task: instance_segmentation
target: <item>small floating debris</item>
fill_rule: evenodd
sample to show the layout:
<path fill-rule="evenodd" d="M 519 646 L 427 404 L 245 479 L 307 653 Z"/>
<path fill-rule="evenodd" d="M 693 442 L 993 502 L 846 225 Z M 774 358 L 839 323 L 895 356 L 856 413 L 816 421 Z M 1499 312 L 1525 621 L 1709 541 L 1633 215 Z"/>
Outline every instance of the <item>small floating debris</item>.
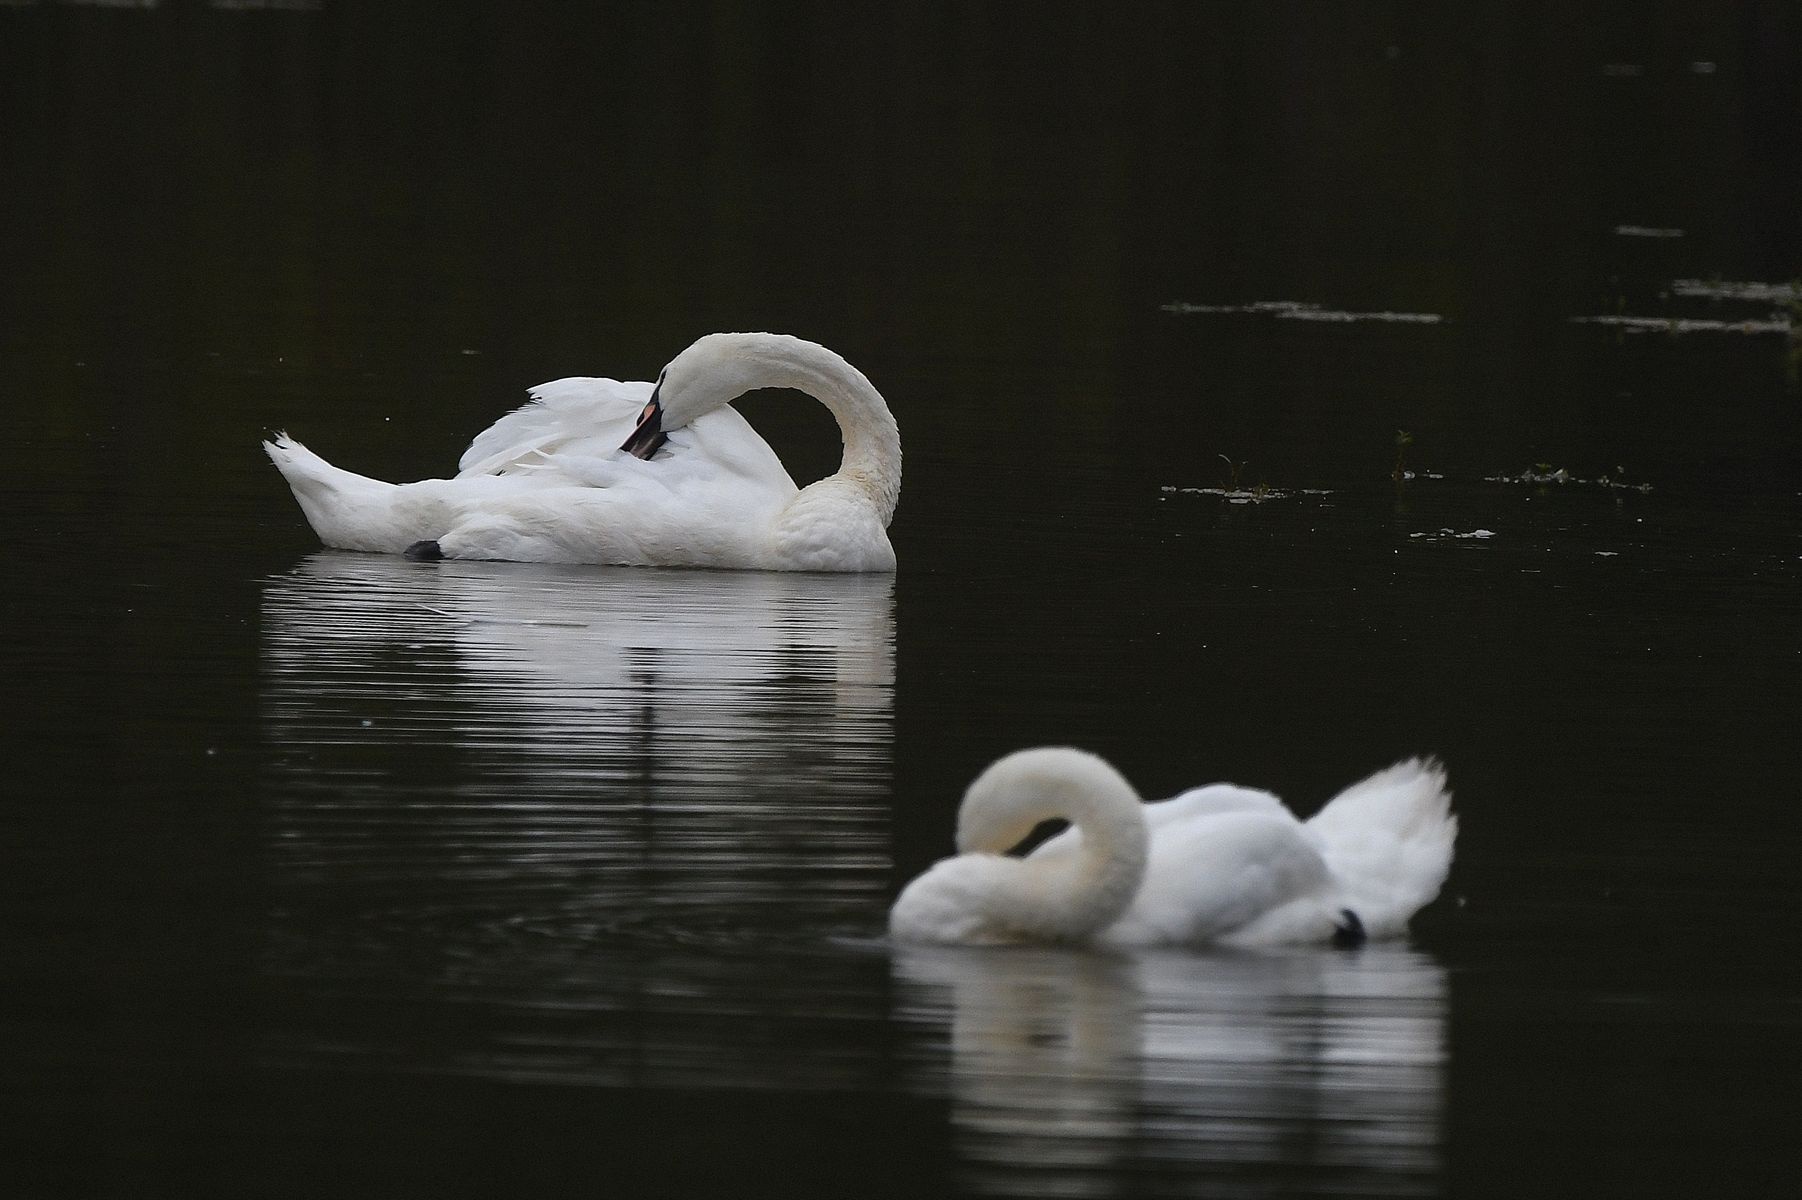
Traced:
<path fill-rule="evenodd" d="M 1437 540 L 1486 540 L 1497 536 L 1493 531 L 1481 528 L 1466 532 L 1457 532 L 1448 527 L 1435 532 L 1416 532 L 1409 535 L 1410 539 Z"/>
<path fill-rule="evenodd" d="M 1615 226 L 1613 231 L 1617 236 L 1660 239 L 1683 238 L 1685 231 L 1679 228 L 1651 227 L 1627 224 Z"/>
<path fill-rule="evenodd" d="M 1716 280 L 1680 279 L 1669 284 L 1671 293 L 1678 296 L 1763 303 L 1786 304 L 1802 299 L 1802 285 L 1794 283 L 1773 283 L 1754 281 L 1739 282 Z"/>
<path fill-rule="evenodd" d="M 1612 327 L 1627 333 L 1661 333 L 1675 335 L 1695 333 L 1788 334 L 1793 327 L 1789 320 L 1774 314 L 1767 319 L 1734 321 L 1705 318 L 1662 318 L 1610 315 L 1575 317 L 1570 318 L 1571 323 L 1590 324 Z"/>
<path fill-rule="evenodd" d="M 1692 74 L 1703 75 L 1710 75 L 1716 73 L 1717 65 L 1714 61 L 1694 61 L 1688 64 L 1688 69 Z"/>
<path fill-rule="evenodd" d="M 1331 491 L 1323 489 L 1280 489 L 1261 486 L 1251 488 L 1195 487 L 1182 487 L 1167 485 L 1159 488 L 1166 495 L 1175 494 L 1210 495 L 1225 498 L 1229 504 L 1258 504 L 1298 496 L 1331 496 Z"/>
<path fill-rule="evenodd" d="M 1280 319 L 1339 323 L 1362 322 L 1437 324 L 1444 320 L 1441 314 L 1387 311 L 1361 312 L 1327 309 L 1316 303 L 1292 301 L 1259 301 L 1242 304 L 1198 304 L 1176 300 L 1161 306 L 1162 311 L 1178 315 L 1213 314 L 1251 314 L 1271 316 Z"/>

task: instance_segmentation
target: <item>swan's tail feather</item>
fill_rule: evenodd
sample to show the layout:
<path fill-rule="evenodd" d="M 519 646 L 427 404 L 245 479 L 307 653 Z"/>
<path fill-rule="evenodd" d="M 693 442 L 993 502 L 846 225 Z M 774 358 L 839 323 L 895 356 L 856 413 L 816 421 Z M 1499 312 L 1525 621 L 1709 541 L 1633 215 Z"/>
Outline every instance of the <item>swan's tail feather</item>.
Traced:
<path fill-rule="evenodd" d="M 398 486 L 335 467 L 286 433 L 278 432 L 262 444 L 265 452 L 288 483 L 309 524 L 326 545 L 339 548 L 396 551 L 415 539 L 390 528 L 386 518 Z"/>
<path fill-rule="evenodd" d="M 339 502 L 391 490 L 394 485 L 336 467 L 284 432 L 279 432 L 263 444 L 263 449 L 290 485 L 311 519 L 311 505 Z"/>
<path fill-rule="evenodd" d="M 1457 826 L 1444 767 L 1434 758 L 1416 758 L 1397 763 L 1342 791 L 1306 824 L 1328 865 L 1345 886 L 1349 903 L 1370 937 L 1395 936 L 1404 930 L 1409 918 L 1437 895 L 1450 869 Z"/>
<path fill-rule="evenodd" d="M 335 467 L 284 432 L 278 432 L 262 444 L 264 451 L 298 495 L 303 491 L 316 497 L 351 489 L 383 488 L 391 485 Z"/>

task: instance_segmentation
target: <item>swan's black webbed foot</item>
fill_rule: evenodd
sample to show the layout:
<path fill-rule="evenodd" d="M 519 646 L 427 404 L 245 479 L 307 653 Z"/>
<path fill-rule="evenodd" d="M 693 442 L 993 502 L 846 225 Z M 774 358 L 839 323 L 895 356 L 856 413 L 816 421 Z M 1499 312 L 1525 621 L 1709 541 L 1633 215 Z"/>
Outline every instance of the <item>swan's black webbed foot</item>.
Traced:
<path fill-rule="evenodd" d="M 1342 921 L 1335 924 L 1334 932 L 1331 940 L 1333 946 L 1341 948 L 1353 948 L 1363 945 L 1367 940 L 1367 933 L 1361 920 L 1353 910 L 1345 908 L 1340 910 Z"/>
<path fill-rule="evenodd" d="M 435 561 L 442 560 L 444 556 L 439 542 L 435 540 L 421 540 L 410 545 L 402 552 L 405 558 L 416 561 Z"/>

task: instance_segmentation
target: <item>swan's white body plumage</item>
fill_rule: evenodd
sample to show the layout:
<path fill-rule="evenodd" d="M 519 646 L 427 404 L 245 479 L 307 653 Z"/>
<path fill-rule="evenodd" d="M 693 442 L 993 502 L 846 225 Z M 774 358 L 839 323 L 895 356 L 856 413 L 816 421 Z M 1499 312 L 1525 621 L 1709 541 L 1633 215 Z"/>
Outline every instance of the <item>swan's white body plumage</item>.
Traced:
<path fill-rule="evenodd" d="M 906 887 L 891 910 L 890 932 L 905 940 L 952 943 L 1090 940 L 1123 945 L 1216 944 L 1254 946 L 1328 941 L 1353 930 L 1373 938 L 1398 936 L 1414 913 L 1436 896 L 1449 870 L 1456 829 L 1443 769 L 1432 760 L 1409 759 L 1346 789 L 1307 822 L 1300 821 L 1271 793 L 1224 784 L 1195 789 L 1165 802 L 1144 804 L 1119 774 L 1093 755 L 1067 748 L 1040 748 L 1001 758 L 972 784 L 959 811 L 959 855 L 935 864 Z M 1006 855 L 1039 821 L 1062 817 L 1073 825 L 1021 859 Z"/>
<path fill-rule="evenodd" d="M 900 439 L 887 405 L 865 377 L 837 354 L 808 341 L 771 334 L 715 334 L 701 339 L 670 363 L 658 385 L 599 378 L 565 378 L 531 389 L 531 401 L 477 436 L 462 456 L 456 477 L 395 485 L 339 469 L 284 434 L 264 444 L 318 536 L 332 548 L 398 553 L 419 542 L 434 541 L 445 558 L 789 570 L 886 571 L 896 564 L 886 530 L 899 493 Z M 774 452 L 728 402 L 759 387 L 792 387 L 812 395 L 832 411 L 844 434 L 845 454 L 839 473 L 798 489 Z M 621 451 L 656 387 L 668 442 L 647 461 Z"/>

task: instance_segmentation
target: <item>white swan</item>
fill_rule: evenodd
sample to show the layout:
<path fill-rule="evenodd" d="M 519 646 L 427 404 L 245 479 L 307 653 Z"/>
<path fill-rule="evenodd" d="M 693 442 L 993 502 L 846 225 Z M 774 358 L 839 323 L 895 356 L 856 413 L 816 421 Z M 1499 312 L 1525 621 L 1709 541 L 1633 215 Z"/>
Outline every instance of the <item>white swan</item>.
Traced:
<path fill-rule="evenodd" d="M 1443 769 L 1433 760 L 1415 759 L 1396 764 L 1345 790 L 1304 824 L 1269 793 L 1225 784 L 1196 789 L 1164 803 L 1144 804 L 1120 773 L 1099 757 L 1067 747 L 1018 751 L 991 764 L 969 787 L 958 812 L 957 856 L 939 861 L 906 886 L 890 911 L 890 934 L 902 940 L 962 944 L 1095 940 L 1126 945 L 1343 943 L 1400 935 L 1411 916 L 1437 894 L 1449 870 L 1456 827 Z M 1040 822 L 1064 817 L 1073 826 L 1024 857 L 1007 856 Z"/>
<path fill-rule="evenodd" d="M 862 373 L 826 347 L 793 337 L 763 333 L 727 333 L 704 336 L 668 363 L 656 384 L 584 378 L 561 379 L 530 390 L 531 402 L 478 435 L 461 458 L 456 477 L 395 485 L 338 469 L 282 433 L 263 447 L 288 481 L 309 523 L 328 547 L 437 558 L 788 570 L 890 571 L 896 560 L 886 532 L 898 499 L 902 461 L 897 426 L 882 397 Z M 751 389 L 796 388 L 824 403 L 840 424 L 844 447 L 839 471 L 799 490 L 774 453 L 729 402 Z"/>

